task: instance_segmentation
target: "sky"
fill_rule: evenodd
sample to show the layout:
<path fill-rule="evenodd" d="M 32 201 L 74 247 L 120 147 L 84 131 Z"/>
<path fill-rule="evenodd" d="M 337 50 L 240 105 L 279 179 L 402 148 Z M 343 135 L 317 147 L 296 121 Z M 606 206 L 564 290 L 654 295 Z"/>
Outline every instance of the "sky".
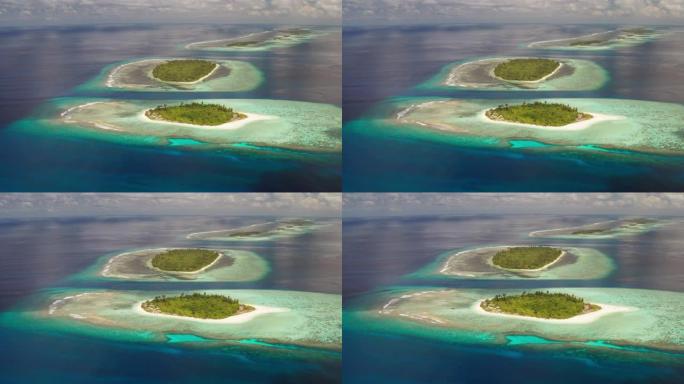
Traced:
<path fill-rule="evenodd" d="M 9 193 L 0 195 L 0 218 L 93 216 L 104 215 L 197 215 L 220 216 L 232 215 L 237 216 L 295 216 L 318 217 L 339 217 L 341 207 L 341 195 L 337 193 L 278 193 L 272 194 L 260 193 L 87 193 Z"/>
<path fill-rule="evenodd" d="M 114 23 L 121 22 L 172 22 L 183 21 L 199 23 L 231 22 L 236 23 L 310 24 L 339 24 L 341 17 L 341 0 L 0 0 L 0 25 L 43 24 L 78 24 L 100 22 Z"/>
<path fill-rule="evenodd" d="M 402 23 L 417 24 L 433 22 L 523 22 L 609 23 L 666 24 L 681 24 L 684 20 L 684 0 L 343 0 L 344 24 L 391 24 Z"/>
<path fill-rule="evenodd" d="M 439 215 L 516 214 L 567 214 L 571 215 L 596 214 L 641 215 L 684 215 L 684 194 L 655 193 L 657 194 L 639 193 L 611 194 L 607 193 L 437 193 L 355 193 L 343 195 L 343 211 L 345 217 L 398 216 Z"/>

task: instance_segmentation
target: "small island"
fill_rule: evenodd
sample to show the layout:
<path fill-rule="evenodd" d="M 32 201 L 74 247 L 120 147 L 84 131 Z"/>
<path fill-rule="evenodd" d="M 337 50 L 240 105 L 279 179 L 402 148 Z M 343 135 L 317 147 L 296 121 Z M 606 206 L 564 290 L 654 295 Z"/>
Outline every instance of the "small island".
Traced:
<path fill-rule="evenodd" d="M 247 116 L 223 105 L 219 104 L 207 104 L 200 102 L 184 103 L 182 101 L 180 105 L 168 106 L 165 104 L 149 110 L 145 111 L 145 116 L 150 119 L 163 121 L 196 125 L 211 126 L 216 126 L 246 118 Z"/>
<path fill-rule="evenodd" d="M 592 115 L 578 111 L 577 108 L 564 104 L 558 103 L 538 102 L 531 103 L 523 102 L 523 104 L 517 105 L 510 105 L 506 104 L 498 106 L 485 112 L 485 116 L 490 119 L 496 121 L 518 123 L 545 126 L 560 127 L 574 123 L 591 119 Z"/>
<path fill-rule="evenodd" d="M 216 262 L 221 255 L 218 251 L 203 249 L 173 249 L 165 251 L 154 256 L 151 260 L 151 264 L 153 267 L 166 272 L 198 272 L 207 268 Z"/>
<path fill-rule="evenodd" d="M 187 60 L 173 60 L 165 62 L 154 67 L 152 71 L 153 77 L 159 80 L 167 82 L 186 83 L 194 83 L 203 80 L 211 75 L 219 66 L 218 64 L 207 60 L 189 59 Z"/>
<path fill-rule="evenodd" d="M 492 258 L 492 262 L 495 266 L 506 269 L 523 270 L 536 270 L 544 268 L 556 262 L 563 254 L 563 250 L 557 248 L 537 246 L 532 247 L 518 247 L 508 248 L 497 252 Z"/>
<path fill-rule="evenodd" d="M 499 64 L 494 69 L 494 75 L 499 78 L 508 81 L 519 81 L 530 82 L 543 80 L 553 74 L 561 67 L 561 63 L 556 60 L 541 58 L 521 58 L 519 59 L 512 59 Z"/>
<path fill-rule="evenodd" d="M 150 313 L 159 314 L 206 319 L 218 320 L 252 311 L 256 308 L 244 304 L 240 304 L 239 300 L 230 297 L 217 294 L 195 293 L 189 295 L 183 294 L 174 297 L 158 296 L 151 300 L 146 301 L 141 304 L 141 308 L 145 311 Z"/>
<path fill-rule="evenodd" d="M 522 316 L 546 319 L 568 319 L 577 316 L 600 310 L 600 306 L 586 302 L 581 298 L 571 294 L 536 291 L 532 293 L 524 292 L 519 295 L 514 295 L 510 296 L 505 294 L 497 295 L 493 298 L 484 300 L 480 303 L 480 307 L 487 312 Z"/>

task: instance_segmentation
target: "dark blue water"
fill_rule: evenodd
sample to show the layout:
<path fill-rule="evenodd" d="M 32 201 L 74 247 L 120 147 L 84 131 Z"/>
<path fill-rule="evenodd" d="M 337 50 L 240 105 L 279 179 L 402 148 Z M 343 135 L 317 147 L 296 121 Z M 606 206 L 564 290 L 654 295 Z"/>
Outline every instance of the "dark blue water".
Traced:
<path fill-rule="evenodd" d="M 151 98 L 264 98 L 308 101 L 341 105 L 341 63 L 340 34 L 334 33 L 293 47 L 265 52 L 241 53 L 215 53 L 184 50 L 182 46 L 191 42 L 238 35 L 267 29 L 273 26 L 119 25 L 38 28 L 0 28 L 0 171 L 0 191 L 328 191 L 339 191 L 341 183 L 339 155 L 313 155 L 285 158 L 281 156 L 214 153 L 139 148 L 97 141 L 52 137 L 41 138 L 7 131 L 6 127 L 14 121 L 27 117 L 46 100 L 61 96 L 86 96 L 134 99 Z M 265 79 L 260 88 L 247 92 L 158 93 L 74 91 L 74 87 L 82 84 L 99 74 L 103 67 L 120 61 L 153 56 L 182 57 L 192 55 L 248 60 L 264 73 Z"/>
<path fill-rule="evenodd" d="M 684 292 L 684 261 L 681 257 L 683 230 L 680 225 L 670 225 L 649 233 L 617 239 L 568 241 L 554 239 L 553 244 L 583 246 L 595 248 L 615 258 L 617 269 L 602 280 L 561 280 L 551 281 L 505 280 L 423 279 L 404 276 L 433 262 L 439 254 L 452 249 L 480 246 L 493 243 L 539 244 L 549 240 L 528 238 L 527 234 L 534 230 L 595 222 L 608 217 L 489 216 L 371 219 L 344 219 L 343 250 L 344 264 L 343 273 L 345 310 L 365 309 L 364 293 L 402 285 L 421 286 L 494 288 L 581 287 L 623 287 Z M 488 346 L 461 345 L 455 342 L 424 339 L 416 336 L 366 332 L 357 327 L 344 330 L 344 381 L 353 383 L 555 383 L 679 383 L 684 371 L 684 363 L 673 366 L 669 363 L 639 363 L 606 354 L 590 355 Z"/>
<path fill-rule="evenodd" d="M 361 27 L 345 27 L 343 39 L 344 67 L 343 71 L 344 145 L 344 191 L 574 191 L 684 191 L 684 163 L 682 157 L 650 156 L 610 156 L 603 154 L 566 153 L 540 154 L 525 150 L 465 148 L 442 142 L 383 137 L 372 134 L 373 128 L 366 120 L 384 99 L 401 96 L 437 96 L 471 98 L 601 97 L 637 99 L 680 103 L 684 103 L 684 88 L 676 85 L 684 82 L 684 40 L 680 32 L 639 46 L 609 51 L 580 52 L 564 51 L 538 51 L 527 49 L 523 45 L 534 41 L 606 30 L 616 26 L 488 25 L 463 25 L 457 26 Z M 505 92 L 414 89 L 414 87 L 432 78 L 446 65 L 461 60 L 502 55 L 541 55 L 573 57 L 592 60 L 603 66 L 612 78 L 603 88 L 593 91 L 569 92 Z"/>
<path fill-rule="evenodd" d="M 0 327 L 1 383 L 124 383 L 137 382 L 160 383 L 240 383 L 339 382 L 341 366 L 339 353 L 315 351 L 273 351 L 234 347 L 198 348 L 104 340 L 68 334 L 38 333 Z M 205 246 L 227 246 L 216 242 L 190 242 L 182 238 L 190 232 L 238 226 L 268 219 L 177 216 L 173 217 L 102 217 L 97 218 L 0 220 L 0 270 L 4 271 L 0 284 L 0 310 L 7 310 L 19 304 L 30 294 L 49 287 L 101 287 L 117 289 L 178 289 L 173 283 L 96 282 L 70 281 L 69 276 L 82 271 L 104 254 L 137 247 L 198 245 Z M 184 283 L 184 287 L 201 289 L 218 288 L 258 288 L 341 293 L 341 258 L 339 225 L 333 225 L 316 232 L 273 242 L 235 243 L 228 246 L 256 252 L 270 262 L 272 270 L 262 281 L 248 283 Z"/>

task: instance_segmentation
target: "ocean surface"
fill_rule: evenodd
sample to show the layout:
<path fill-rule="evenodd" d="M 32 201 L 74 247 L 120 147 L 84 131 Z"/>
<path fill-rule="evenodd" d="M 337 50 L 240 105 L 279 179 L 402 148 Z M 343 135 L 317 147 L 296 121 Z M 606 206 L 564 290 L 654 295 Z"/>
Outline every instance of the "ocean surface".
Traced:
<path fill-rule="evenodd" d="M 168 289 L 178 289 L 178 283 L 166 283 L 71 280 L 70 277 L 86 269 L 104 254 L 140 247 L 199 245 L 250 250 L 259 254 L 270 263 L 271 271 L 263 280 L 246 283 L 180 283 L 186 289 L 204 289 L 239 288 L 293 290 L 340 294 L 341 288 L 340 225 L 332 225 L 304 235 L 267 242 L 190 242 L 183 237 L 191 232 L 236 227 L 269 220 L 269 218 L 219 218 L 184 216 L 148 216 L 45 219 L 0 219 L 0 270 L 4 271 L 0 284 L 0 313 L 15 308 L 43 289 L 55 288 Z M 129 383 L 134 382 L 157 383 L 265 383 L 340 382 L 341 353 L 300 348 L 284 349 L 225 347 L 210 348 L 186 347 L 160 343 L 133 343 L 55 332 L 38 332 L 0 326 L 1 383 Z"/>
<path fill-rule="evenodd" d="M 634 236 L 609 239 L 580 240 L 529 238 L 528 232 L 540 229 L 573 226 L 611 219 L 611 217 L 530 216 L 492 216 L 430 217 L 366 219 L 345 219 L 343 239 L 343 284 L 345 313 L 373 308 L 379 304 L 368 300 L 372 295 L 405 286 L 415 287 L 490 288 L 611 287 L 634 288 L 684 292 L 684 260 L 680 255 L 684 244 L 684 228 L 679 224 L 667 225 L 650 232 Z M 460 344 L 453 340 L 421 337 L 404 332 L 365 331 L 363 324 L 349 324 L 345 314 L 343 378 L 348 383 L 526 383 L 680 383 L 684 370 L 684 356 L 679 355 L 679 364 L 659 361 L 638 362 L 607 349 L 593 351 L 522 348 L 481 344 Z M 445 278 L 425 279 L 411 274 L 434 262 L 439 255 L 447 251 L 493 244 L 550 244 L 594 248 L 615 258 L 616 270 L 601 280 L 474 280 Z"/>
<path fill-rule="evenodd" d="M 136 147 L 102 141 L 53 136 L 30 135 L 8 129 L 12 123 L 31 116 L 49 99 L 66 96 L 135 99 L 234 98 L 255 98 L 296 100 L 341 105 L 341 62 L 340 33 L 334 31 L 326 36 L 284 49 L 248 52 L 221 52 L 193 51 L 182 48 L 185 44 L 271 29 L 274 26 L 213 26 L 188 24 L 184 25 L 125 25 L 29 28 L 0 28 L 0 115 L 0 191 L 300 191 L 340 191 L 340 154 L 313 154 L 285 157 L 281 154 L 264 152 L 253 154 L 180 150 L 173 148 Z M 104 67 L 117 62 L 150 56 L 173 57 L 213 57 L 248 61 L 262 71 L 265 79 L 260 87 L 248 92 L 135 92 L 80 90 L 75 89 L 98 75 Z"/>
<path fill-rule="evenodd" d="M 418 139 L 396 133 L 390 137 L 372 123 L 372 116 L 385 113 L 382 104 L 390 98 L 426 96 L 487 99 L 510 98 L 523 100 L 544 97 L 599 97 L 684 103 L 684 88 L 676 85 L 684 82 L 684 34 L 679 32 L 633 47 L 599 51 L 560 51 L 527 49 L 526 44 L 537 41 L 609 30 L 617 26 L 592 26 L 518 25 L 469 25 L 366 27 L 345 26 L 343 38 L 344 171 L 344 191 L 573 191 L 684 191 L 684 158 L 680 156 L 633 155 L 627 156 L 588 151 L 540 153 L 529 148 L 483 148 L 458 146 L 438 139 Z M 446 65 L 457 61 L 508 55 L 535 55 L 565 57 L 592 60 L 605 68 L 611 77 L 605 87 L 592 91 L 543 91 L 535 92 L 454 90 L 415 88 L 435 77 Z"/>

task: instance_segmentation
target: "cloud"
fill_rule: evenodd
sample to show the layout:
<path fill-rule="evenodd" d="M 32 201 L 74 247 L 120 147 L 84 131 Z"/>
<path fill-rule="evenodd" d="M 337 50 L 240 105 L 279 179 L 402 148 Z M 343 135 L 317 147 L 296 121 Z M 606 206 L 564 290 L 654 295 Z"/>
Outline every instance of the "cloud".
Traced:
<path fill-rule="evenodd" d="M 557 20 L 563 18 L 574 18 L 579 21 L 615 19 L 621 18 L 630 19 L 680 19 L 684 17 L 684 2 L 679 0 L 504 0 L 344 0 L 343 9 L 345 20 L 411 20 L 490 21 L 498 19 L 521 19 L 529 21 L 548 22 L 550 16 Z"/>
<path fill-rule="evenodd" d="M 646 215 L 652 214 L 665 215 L 684 215 L 684 194 L 664 193 L 645 194 L 639 193 L 614 194 L 608 193 L 582 193 L 578 194 L 556 193 L 406 193 L 385 193 L 381 194 L 363 193 L 345 194 L 343 200 L 343 211 L 345 216 L 364 216 L 409 215 L 470 214 L 522 213 L 543 214 L 603 214 Z"/>
<path fill-rule="evenodd" d="M 22 193 L 18 194 L 0 194 L 0 217 L 33 216 L 76 216 L 109 214 L 122 215 L 149 214 L 222 215 L 244 215 L 248 216 L 279 215 L 314 216 L 339 216 L 341 208 L 341 195 L 336 193 L 278 193 L 272 194 L 250 193 L 205 193 L 156 193 Z"/>
<path fill-rule="evenodd" d="M 158 19 L 178 19 L 196 22 L 207 21 L 232 21 L 237 22 L 260 21 L 279 21 L 285 24 L 291 19 L 319 22 L 328 22 L 341 19 L 341 0 L 205 0 L 201 1 L 191 0 L 109 0 L 105 1 L 93 0 L 0 0 L 0 18 L 9 20 L 15 18 L 36 21 L 64 20 L 79 19 L 83 20 L 100 19 L 111 21 L 144 18 L 153 20 Z"/>

